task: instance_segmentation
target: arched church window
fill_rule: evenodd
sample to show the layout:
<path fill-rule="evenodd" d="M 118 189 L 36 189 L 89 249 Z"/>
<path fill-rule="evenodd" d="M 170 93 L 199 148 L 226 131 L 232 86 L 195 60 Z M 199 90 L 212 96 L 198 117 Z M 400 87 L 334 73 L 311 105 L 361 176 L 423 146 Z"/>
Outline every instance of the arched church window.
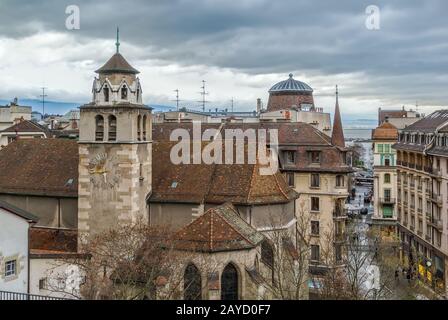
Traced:
<path fill-rule="evenodd" d="M 239 284 L 238 277 L 238 272 L 235 266 L 230 262 L 224 269 L 221 276 L 221 300 L 238 300 L 238 288 Z"/>
<path fill-rule="evenodd" d="M 105 102 L 109 102 L 109 89 L 106 85 L 103 89 L 104 100 Z"/>
<path fill-rule="evenodd" d="M 145 115 L 144 114 L 142 123 L 143 135 L 143 139 L 141 140 L 146 141 L 146 130 L 147 120 L 147 116 Z"/>
<path fill-rule="evenodd" d="M 114 115 L 110 115 L 108 119 L 109 125 L 108 141 L 116 141 L 117 135 L 117 120 L 115 116 Z"/>
<path fill-rule="evenodd" d="M 126 86 L 123 86 L 121 90 L 121 99 L 123 100 L 127 100 L 128 95 L 128 91 Z"/>
<path fill-rule="evenodd" d="M 98 114 L 95 118 L 95 141 L 103 141 L 104 137 L 104 120 L 103 116 L 99 115 Z"/>
<path fill-rule="evenodd" d="M 184 300 L 200 300 L 202 297 L 202 286 L 201 275 L 198 269 L 194 264 L 190 263 L 186 268 L 184 274 Z"/>
<path fill-rule="evenodd" d="M 140 141 L 141 141 L 141 115 L 138 115 L 137 120 L 137 140 Z"/>

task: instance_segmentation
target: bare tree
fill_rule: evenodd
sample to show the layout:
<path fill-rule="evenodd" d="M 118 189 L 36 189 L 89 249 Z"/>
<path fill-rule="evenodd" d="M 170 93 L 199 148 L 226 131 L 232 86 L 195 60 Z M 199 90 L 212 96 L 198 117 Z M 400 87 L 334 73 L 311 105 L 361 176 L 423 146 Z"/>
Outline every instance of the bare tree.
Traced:
<path fill-rule="evenodd" d="M 58 281 L 49 281 L 48 290 L 54 292 L 65 293 L 77 298 L 90 299 L 167 299 L 180 298 L 182 290 L 180 286 L 183 280 L 183 267 L 188 259 L 188 253 L 180 253 L 173 248 L 170 228 L 166 226 L 149 226 L 141 222 L 125 225 L 106 231 L 92 237 L 87 241 L 81 241 L 78 250 L 79 254 L 73 257 L 59 261 L 49 276 Z M 81 279 L 79 289 L 73 290 L 73 287 L 65 288 L 58 285 L 58 283 L 70 281 L 71 275 L 66 272 L 57 272 L 62 264 L 78 271 L 78 275 Z"/>

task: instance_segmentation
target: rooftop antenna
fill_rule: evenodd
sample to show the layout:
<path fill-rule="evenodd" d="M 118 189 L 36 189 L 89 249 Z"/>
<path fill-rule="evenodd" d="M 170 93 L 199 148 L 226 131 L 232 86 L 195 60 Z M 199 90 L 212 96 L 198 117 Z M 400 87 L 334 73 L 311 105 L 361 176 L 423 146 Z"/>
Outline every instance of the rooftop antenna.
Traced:
<path fill-rule="evenodd" d="M 45 115 L 45 97 L 49 96 L 46 93 L 45 95 L 45 90 L 48 88 L 44 87 L 41 87 L 42 91 L 42 94 L 40 96 L 42 99 L 42 115 L 44 119 Z"/>
<path fill-rule="evenodd" d="M 176 106 L 178 112 L 179 110 L 179 100 L 180 102 L 179 97 L 179 89 L 175 89 L 174 92 L 176 92 L 176 99 L 173 101 L 176 101 Z"/>
<path fill-rule="evenodd" d="M 116 44 L 115 42 L 116 48 L 116 53 L 119 53 L 119 48 L 120 44 L 119 39 L 119 27 L 117 27 L 116 36 Z"/>
<path fill-rule="evenodd" d="M 206 81 L 204 80 L 202 80 L 202 85 L 201 87 L 202 91 L 200 93 L 202 97 L 202 101 L 197 101 L 200 102 L 202 105 L 202 111 L 205 112 L 205 108 L 206 104 L 207 103 L 210 101 L 206 101 L 206 95 L 210 94 L 207 92 L 206 91 L 206 87 L 205 85 Z"/>
<path fill-rule="evenodd" d="M 234 99 L 232 96 L 231 103 L 231 111 L 233 114 L 234 110 Z"/>
<path fill-rule="evenodd" d="M 416 111 L 418 114 L 418 110 L 419 104 L 418 106 L 418 101 L 416 101 Z"/>

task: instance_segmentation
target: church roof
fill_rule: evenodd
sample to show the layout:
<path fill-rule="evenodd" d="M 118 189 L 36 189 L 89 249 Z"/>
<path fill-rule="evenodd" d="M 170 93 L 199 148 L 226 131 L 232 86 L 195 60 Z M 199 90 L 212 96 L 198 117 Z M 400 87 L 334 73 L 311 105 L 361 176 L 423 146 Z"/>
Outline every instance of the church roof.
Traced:
<path fill-rule="evenodd" d="M 313 92 L 313 90 L 310 86 L 303 82 L 293 79 L 293 75 L 291 72 L 288 79 L 277 83 L 273 86 L 271 88 L 268 93 L 285 92 Z"/>
<path fill-rule="evenodd" d="M 76 197 L 78 192 L 78 165 L 79 159 L 77 142 L 73 140 L 59 139 L 18 139 L 0 150 L 0 193 L 70 197 Z"/>
<path fill-rule="evenodd" d="M 385 122 L 372 131 L 372 139 L 381 140 L 391 140 L 396 141 L 398 137 L 398 131 L 396 127 L 390 123 L 389 122 Z"/>
<path fill-rule="evenodd" d="M 107 63 L 103 66 L 94 72 L 98 73 L 122 73 L 137 74 L 140 72 L 139 71 L 132 67 L 121 54 L 117 52 L 106 62 Z"/>
<path fill-rule="evenodd" d="M 336 102 L 334 118 L 333 128 L 332 132 L 331 143 L 335 146 L 342 148 L 345 148 L 345 141 L 342 124 L 342 121 L 339 108 L 338 97 L 338 92 L 336 92 Z"/>
<path fill-rule="evenodd" d="M 264 240 L 264 236 L 244 220 L 240 217 L 233 205 L 227 203 L 210 209 L 201 216 L 177 232 L 174 236 L 174 248 L 182 250 L 188 250 L 206 252 L 215 252 L 239 250 L 250 249 L 255 247 Z"/>
<path fill-rule="evenodd" d="M 280 172 L 270 175 L 261 175 L 259 171 L 259 164 L 233 164 L 196 164 L 173 164 L 170 158 L 171 149 L 177 142 L 155 142 L 153 146 L 153 159 L 152 192 L 148 202 L 206 203 L 221 204 L 227 202 L 240 205 L 250 205 L 265 204 L 286 203 L 297 198 L 298 194 L 288 186 Z M 247 145 L 245 151 L 247 160 Z"/>

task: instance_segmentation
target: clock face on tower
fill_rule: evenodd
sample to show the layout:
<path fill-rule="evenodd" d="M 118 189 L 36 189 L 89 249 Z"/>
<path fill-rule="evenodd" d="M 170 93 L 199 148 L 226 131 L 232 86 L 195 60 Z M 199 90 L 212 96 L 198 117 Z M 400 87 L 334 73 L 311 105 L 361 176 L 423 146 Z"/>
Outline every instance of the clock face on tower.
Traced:
<path fill-rule="evenodd" d="M 90 180 L 92 184 L 95 188 L 112 188 L 118 184 L 119 180 L 119 175 L 117 171 L 117 165 L 116 160 L 114 156 L 110 157 L 104 152 L 102 152 L 90 159 L 88 167 L 89 172 L 90 176 Z"/>

